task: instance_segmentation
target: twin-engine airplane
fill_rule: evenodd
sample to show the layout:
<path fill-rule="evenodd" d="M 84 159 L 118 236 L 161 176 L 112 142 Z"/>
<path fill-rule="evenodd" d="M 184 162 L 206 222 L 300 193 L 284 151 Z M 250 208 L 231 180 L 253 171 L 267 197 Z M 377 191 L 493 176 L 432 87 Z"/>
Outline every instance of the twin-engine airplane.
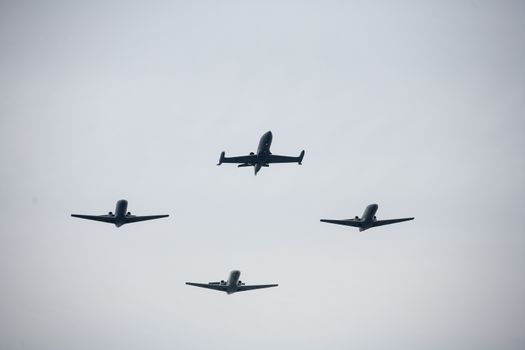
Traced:
<path fill-rule="evenodd" d="M 368 229 L 373 227 L 391 224 L 412 220 L 414 219 L 414 217 L 406 218 L 383 220 L 377 220 L 375 215 L 378 209 L 378 204 L 369 204 L 366 208 L 361 218 L 357 216 L 353 219 L 338 220 L 322 219 L 319 221 L 323 222 L 349 226 L 358 227 L 360 232 Z"/>
<path fill-rule="evenodd" d="M 256 154 L 252 152 L 248 156 L 225 157 L 225 152 L 221 152 L 219 163 L 216 165 L 220 165 L 223 163 L 242 163 L 237 166 L 240 167 L 245 167 L 254 166 L 254 171 L 256 176 L 261 167 L 267 167 L 273 163 L 297 163 L 301 166 L 305 151 L 303 150 L 298 157 L 274 155 L 270 152 L 270 148 L 272 141 L 272 134 L 270 130 L 261 137 Z"/>
<path fill-rule="evenodd" d="M 116 205 L 115 214 L 110 212 L 106 215 L 99 215 L 95 216 L 91 215 L 85 215 L 71 214 L 72 218 L 73 217 L 103 222 L 114 224 L 117 228 L 125 224 L 168 217 L 169 215 L 138 216 L 132 215 L 127 210 L 128 202 L 125 200 L 119 200 Z"/>
<path fill-rule="evenodd" d="M 198 283 L 186 282 L 187 285 L 210 289 L 225 292 L 228 294 L 236 293 L 236 292 L 252 290 L 266 288 L 275 287 L 279 284 L 255 285 L 247 285 L 239 280 L 240 275 L 240 271 L 235 270 L 231 272 L 229 277 L 227 281 L 221 280 L 220 282 Z"/>

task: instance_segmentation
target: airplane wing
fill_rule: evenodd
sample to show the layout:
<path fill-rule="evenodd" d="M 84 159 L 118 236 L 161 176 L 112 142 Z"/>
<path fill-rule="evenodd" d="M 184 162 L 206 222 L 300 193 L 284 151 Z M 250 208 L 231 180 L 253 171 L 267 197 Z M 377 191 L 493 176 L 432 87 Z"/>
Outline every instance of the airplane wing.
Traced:
<path fill-rule="evenodd" d="M 380 226 L 397 223 L 407 221 L 413 220 L 415 218 L 413 217 L 409 218 L 403 218 L 397 219 L 381 220 L 375 221 L 373 226 Z"/>
<path fill-rule="evenodd" d="M 97 221 L 109 223 L 113 223 L 115 222 L 115 218 L 114 216 L 106 215 L 92 216 L 94 215 L 87 215 L 71 214 L 72 218 L 73 217 L 84 219 Z"/>
<path fill-rule="evenodd" d="M 268 155 L 267 159 L 267 163 L 301 163 L 304 156 L 304 149 L 298 157 L 288 156 L 274 155 L 272 154 Z"/>
<path fill-rule="evenodd" d="M 257 156 L 255 155 L 240 156 L 230 157 L 226 157 L 222 155 L 221 156 L 221 157 L 219 165 L 222 163 L 255 163 L 257 160 Z"/>
<path fill-rule="evenodd" d="M 322 222 L 349 226 L 356 227 L 360 227 L 362 226 L 362 222 L 354 219 L 338 220 L 324 219 L 319 220 Z"/>
<path fill-rule="evenodd" d="M 220 291 L 226 292 L 227 286 L 226 285 L 214 284 L 216 283 L 210 284 L 198 283 L 186 282 L 186 285 L 194 286 L 203 288 L 215 290 Z"/>
<path fill-rule="evenodd" d="M 127 216 L 126 217 L 126 222 L 128 223 L 132 223 L 149 220 L 157 219 L 167 217 L 169 217 L 169 215 L 163 215 L 143 216 L 139 216 L 129 215 Z"/>
<path fill-rule="evenodd" d="M 267 285 L 246 285 L 238 286 L 238 291 L 245 291 L 258 289 L 274 287 L 278 286 L 278 284 L 269 284 Z"/>

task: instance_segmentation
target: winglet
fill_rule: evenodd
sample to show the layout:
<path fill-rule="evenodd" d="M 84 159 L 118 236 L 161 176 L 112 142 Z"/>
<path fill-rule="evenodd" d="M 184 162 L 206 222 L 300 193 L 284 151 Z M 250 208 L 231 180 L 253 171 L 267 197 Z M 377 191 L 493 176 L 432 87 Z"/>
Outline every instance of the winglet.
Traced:
<path fill-rule="evenodd" d="M 302 150 L 299 157 L 298 164 L 301 165 L 302 165 L 302 161 L 305 154 L 305 152 L 306 151 Z"/>
<path fill-rule="evenodd" d="M 223 152 L 225 151 L 221 152 L 219 163 L 218 162 L 217 166 L 221 165 L 225 157 L 225 152 Z"/>

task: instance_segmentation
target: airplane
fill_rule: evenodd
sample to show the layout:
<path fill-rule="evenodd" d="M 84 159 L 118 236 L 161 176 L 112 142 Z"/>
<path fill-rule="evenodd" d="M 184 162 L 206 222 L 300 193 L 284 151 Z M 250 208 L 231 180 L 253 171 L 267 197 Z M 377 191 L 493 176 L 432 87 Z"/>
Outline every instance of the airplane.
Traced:
<path fill-rule="evenodd" d="M 357 216 L 353 219 L 338 220 L 324 219 L 319 220 L 322 222 L 349 226 L 358 227 L 360 232 L 361 232 L 373 227 L 391 224 L 412 220 L 414 219 L 414 217 L 406 218 L 383 220 L 377 220 L 375 215 L 378 209 L 378 204 L 369 204 L 366 208 L 361 218 Z"/>
<path fill-rule="evenodd" d="M 261 137 L 256 154 L 253 152 L 246 156 L 226 157 L 224 151 L 221 153 L 219 163 L 216 165 L 220 165 L 223 163 L 242 163 L 237 166 L 240 167 L 245 167 L 254 166 L 255 176 L 262 167 L 267 167 L 273 163 L 293 163 L 297 162 L 301 166 L 305 152 L 303 149 L 298 157 L 274 155 L 270 152 L 270 148 L 273 136 L 271 131 L 268 131 Z"/>
<path fill-rule="evenodd" d="M 87 215 L 71 214 L 72 218 L 73 217 L 103 222 L 114 224 L 117 228 L 125 224 L 167 217 L 170 215 L 137 216 L 133 215 L 127 211 L 128 202 L 125 200 L 119 200 L 116 204 L 115 215 L 111 211 L 106 215 Z"/>
<path fill-rule="evenodd" d="M 204 288 L 225 292 L 229 295 L 237 292 L 244 291 L 266 288 L 275 287 L 279 284 L 255 285 L 247 285 L 239 280 L 241 272 L 237 270 L 233 270 L 235 271 L 231 271 L 229 277 L 227 281 L 221 280 L 220 282 L 198 283 L 186 282 L 186 285 L 194 286 Z"/>

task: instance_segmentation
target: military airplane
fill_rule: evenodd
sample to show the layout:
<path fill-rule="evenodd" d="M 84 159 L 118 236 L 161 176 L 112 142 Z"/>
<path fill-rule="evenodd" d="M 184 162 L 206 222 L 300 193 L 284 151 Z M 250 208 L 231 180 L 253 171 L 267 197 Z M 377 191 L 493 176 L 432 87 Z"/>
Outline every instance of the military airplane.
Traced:
<path fill-rule="evenodd" d="M 72 218 L 73 217 L 103 222 L 114 224 L 117 228 L 125 224 L 168 217 L 169 215 L 138 216 L 132 215 L 127 210 L 128 202 L 125 200 L 119 200 L 116 205 L 115 214 L 110 212 L 106 215 L 87 215 L 71 214 Z"/>
<path fill-rule="evenodd" d="M 360 232 L 368 229 L 373 227 L 391 224 L 412 220 L 414 219 L 414 217 L 406 218 L 383 220 L 377 220 L 375 215 L 378 209 L 378 204 L 369 204 L 366 208 L 361 218 L 357 216 L 353 219 L 338 220 L 324 219 L 319 220 L 322 222 L 349 226 L 358 227 Z"/>
<path fill-rule="evenodd" d="M 246 167 L 253 166 L 255 175 L 256 175 L 262 167 L 267 167 L 273 163 L 297 163 L 301 166 L 305 151 L 303 150 L 298 157 L 274 155 L 270 152 L 270 148 L 273 136 L 270 130 L 261 137 L 258 147 L 257 153 L 251 152 L 248 156 L 225 157 L 225 152 L 221 152 L 219 163 L 216 165 L 220 165 L 223 163 L 242 163 L 237 166 L 240 167 Z"/>
<path fill-rule="evenodd" d="M 231 272 L 227 281 L 221 280 L 220 282 L 198 283 L 186 282 L 187 285 L 210 289 L 225 292 L 228 294 L 236 293 L 236 292 L 252 290 L 266 288 L 275 287 L 279 284 L 255 285 L 247 285 L 239 280 L 240 276 L 240 271 L 235 270 Z"/>

